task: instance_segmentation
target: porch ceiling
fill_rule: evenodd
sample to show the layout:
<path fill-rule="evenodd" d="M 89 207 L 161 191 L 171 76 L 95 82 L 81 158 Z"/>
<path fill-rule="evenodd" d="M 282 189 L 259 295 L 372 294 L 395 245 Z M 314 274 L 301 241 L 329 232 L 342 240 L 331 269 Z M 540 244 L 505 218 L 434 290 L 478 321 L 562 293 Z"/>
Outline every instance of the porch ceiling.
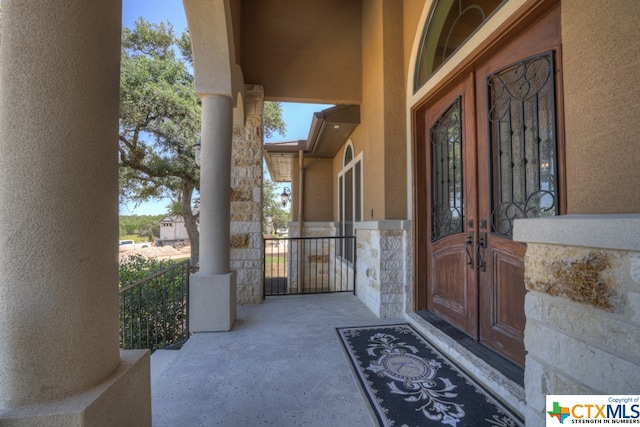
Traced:
<path fill-rule="evenodd" d="M 265 99 L 270 101 L 305 102 L 332 104 L 357 104 L 361 102 L 362 72 L 361 52 L 362 0 L 236 0 L 231 2 L 236 60 L 241 67 L 246 84 L 258 84 L 264 87 Z"/>

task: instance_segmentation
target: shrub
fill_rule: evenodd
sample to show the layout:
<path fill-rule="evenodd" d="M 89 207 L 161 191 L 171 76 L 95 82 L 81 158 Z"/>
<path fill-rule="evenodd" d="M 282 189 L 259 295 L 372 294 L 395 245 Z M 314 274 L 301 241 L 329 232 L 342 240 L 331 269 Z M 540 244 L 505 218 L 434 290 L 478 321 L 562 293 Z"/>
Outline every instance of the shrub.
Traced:
<path fill-rule="evenodd" d="M 138 253 L 126 256 L 120 263 L 119 268 L 119 278 L 120 288 L 123 288 L 137 281 L 139 281 L 157 272 L 169 267 L 172 263 L 169 261 L 161 261 L 154 258 L 146 258 Z"/>
<path fill-rule="evenodd" d="M 152 351 L 168 347 L 186 340 L 188 336 L 187 321 L 187 292 L 189 269 L 189 262 L 178 263 L 172 266 L 172 262 L 145 258 L 139 255 L 133 255 L 124 259 L 120 265 L 120 344 L 122 349 L 133 349 L 148 348 Z M 136 283 L 130 290 L 124 288 Z"/>

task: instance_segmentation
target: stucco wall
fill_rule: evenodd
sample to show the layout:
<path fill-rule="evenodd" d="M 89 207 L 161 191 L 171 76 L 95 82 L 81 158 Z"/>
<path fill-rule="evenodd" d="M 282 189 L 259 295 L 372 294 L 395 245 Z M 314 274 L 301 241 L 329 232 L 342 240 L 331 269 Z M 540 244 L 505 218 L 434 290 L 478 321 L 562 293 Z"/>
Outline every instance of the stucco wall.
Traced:
<path fill-rule="evenodd" d="M 422 34 L 422 26 L 420 26 L 420 19 L 423 12 L 423 7 L 426 1 L 424 0 L 403 0 L 403 25 L 404 33 L 403 38 L 404 64 L 405 76 L 414 76 L 409 70 L 410 64 L 412 67 L 414 63 L 411 59 L 414 40 L 416 34 Z M 412 87 L 414 82 L 408 81 L 406 82 Z"/>
<path fill-rule="evenodd" d="M 404 56 L 403 52 L 402 3 L 388 0 L 372 0 L 363 3 L 362 24 L 363 38 L 362 55 L 363 67 L 362 86 L 361 123 L 351 136 L 354 146 L 355 156 L 363 151 L 364 207 L 364 219 L 369 220 L 400 218 L 406 218 L 406 141 L 404 99 Z M 335 174 L 343 168 L 343 151 L 335 158 L 334 165 Z"/>
<path fill-rule="evenodd" d="M 407 195 L 405 170 L 407 165 L 405 122 L 406 118 L 404 105 L 406 84 L 404 71 L 402 2 L 397 2 L 393 0 L 385 0 L 383 6 L 383 16 L 384 80 L 384 111 L 385 127 L 384 138 L 385 204 L 384 219 L 403 219 L 407 217 L 406 208 Z"/>
<path fill-rule="evenodd" d="M 326 159 L 306 158 L 304 161 L 304 174 L 305 188 L 303 194 L 303 221 L 333 221 L 333 216 L 334 187 L 333 185 L 334 179 L 332 160 Z M 293 187 L 292 202 L 292 220 L 297 222 L 298 218 L 300 196 L 298 187 L 299 175 L 298 158 L 292 159 L 292 178 L 294 183 Z"/>
<path fill-rule="evenodd" d="M 562 28 L 566 118 L 568 209 L 569 213 L 621 213 L 640 212 L 640 193 L 636 187 L 640 179 L 640 145 L 638 141 L 638 100 L 640 94 L 638 58 L 640 58 L 640 26 L 637 21 L 640 16 L 640 2 L 633 0 L 605 1 L 590 1 L 588 7 L 580 0 L 562 1 Z"/>

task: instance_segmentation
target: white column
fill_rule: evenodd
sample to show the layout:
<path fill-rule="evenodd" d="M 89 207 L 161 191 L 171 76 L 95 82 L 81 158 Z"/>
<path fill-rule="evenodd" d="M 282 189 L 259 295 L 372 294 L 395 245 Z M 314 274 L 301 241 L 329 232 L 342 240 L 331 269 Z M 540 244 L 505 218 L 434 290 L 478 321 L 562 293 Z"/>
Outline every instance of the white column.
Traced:
<path fill-rule="evenodd" d="M 2 30 L 0 84 L 0 425 L 72 425 L 131 422 L 140 425 L 150 425 L 149 361 L 147 351 L 120 352 L 118 338 L 118 171 L 117 160 L 121 2 L 87 2 L 83 0 L 3 0 L 2 5 Z"/>
<path fill-rule="evenodd" d="M 231 162 L 232 122 L 232 106 L 230 97 L 218 95 L 207 95 L 202 97 L 201 168 L 201 185 L 200 190 L 201 204 L 200 231 L 200 252 L 201 256 L 200 267 L 200 272 L 206 275 L 213 275 L 230 273 L 230 184 Z"/>
<path fill-rule="evenodd" d="M 230 194 L 231 154 L 233 115 L 232 101 L 228 96 L 220 95 L 202 95 L 201 173 L 200 180 L 200 271 L 191 277 L 190 290 L 190 331 L 195 332 L 226 331 L 231 329 L 236 316 L 236 275 L 230 269 Z"/>

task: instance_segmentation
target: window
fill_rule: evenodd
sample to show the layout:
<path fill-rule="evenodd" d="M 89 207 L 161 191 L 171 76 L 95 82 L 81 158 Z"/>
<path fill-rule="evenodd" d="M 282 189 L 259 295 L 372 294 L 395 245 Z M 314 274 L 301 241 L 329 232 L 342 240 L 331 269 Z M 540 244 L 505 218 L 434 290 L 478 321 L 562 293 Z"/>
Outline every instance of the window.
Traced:
<path fill-rule="evenodd" d="M 464 209 L 463 196 L 464 192 L 463 171 L 462 159 L 463 155 L 463 141 L 461 111 L 461 99 L 459 96 L 455 101 L 437 120 L 430 130 L 431 149 L 432 197 L 432 241 L 443 237 L 463 231 Z"/>
<path fill-rule="evenodd" d="M 417 89 L 424 84 L 433 73 L 484 23 L 490 14 L 499 7 L 503 0 L 437 0 L 430 14 L 422 39 L 417 64 L 415 88 Z"/>
<path fill-rule="evenodd" d="M 338 176 L 339 200 L 339 228 L 338 233 L 340 237 L 349 236 L 355 236 L 354 229 L 354 222 L 362 221 L 362 153 L 354 159 L 353 154 L 353 147 L 350 141 L 345 151 L 343 163 L 344 167 Z M 337 252 L 342 255 L 348 260 L 353 262 L 354 258 L 354 248 L 351 241 L 347 242 L 343 242 Z"/>

